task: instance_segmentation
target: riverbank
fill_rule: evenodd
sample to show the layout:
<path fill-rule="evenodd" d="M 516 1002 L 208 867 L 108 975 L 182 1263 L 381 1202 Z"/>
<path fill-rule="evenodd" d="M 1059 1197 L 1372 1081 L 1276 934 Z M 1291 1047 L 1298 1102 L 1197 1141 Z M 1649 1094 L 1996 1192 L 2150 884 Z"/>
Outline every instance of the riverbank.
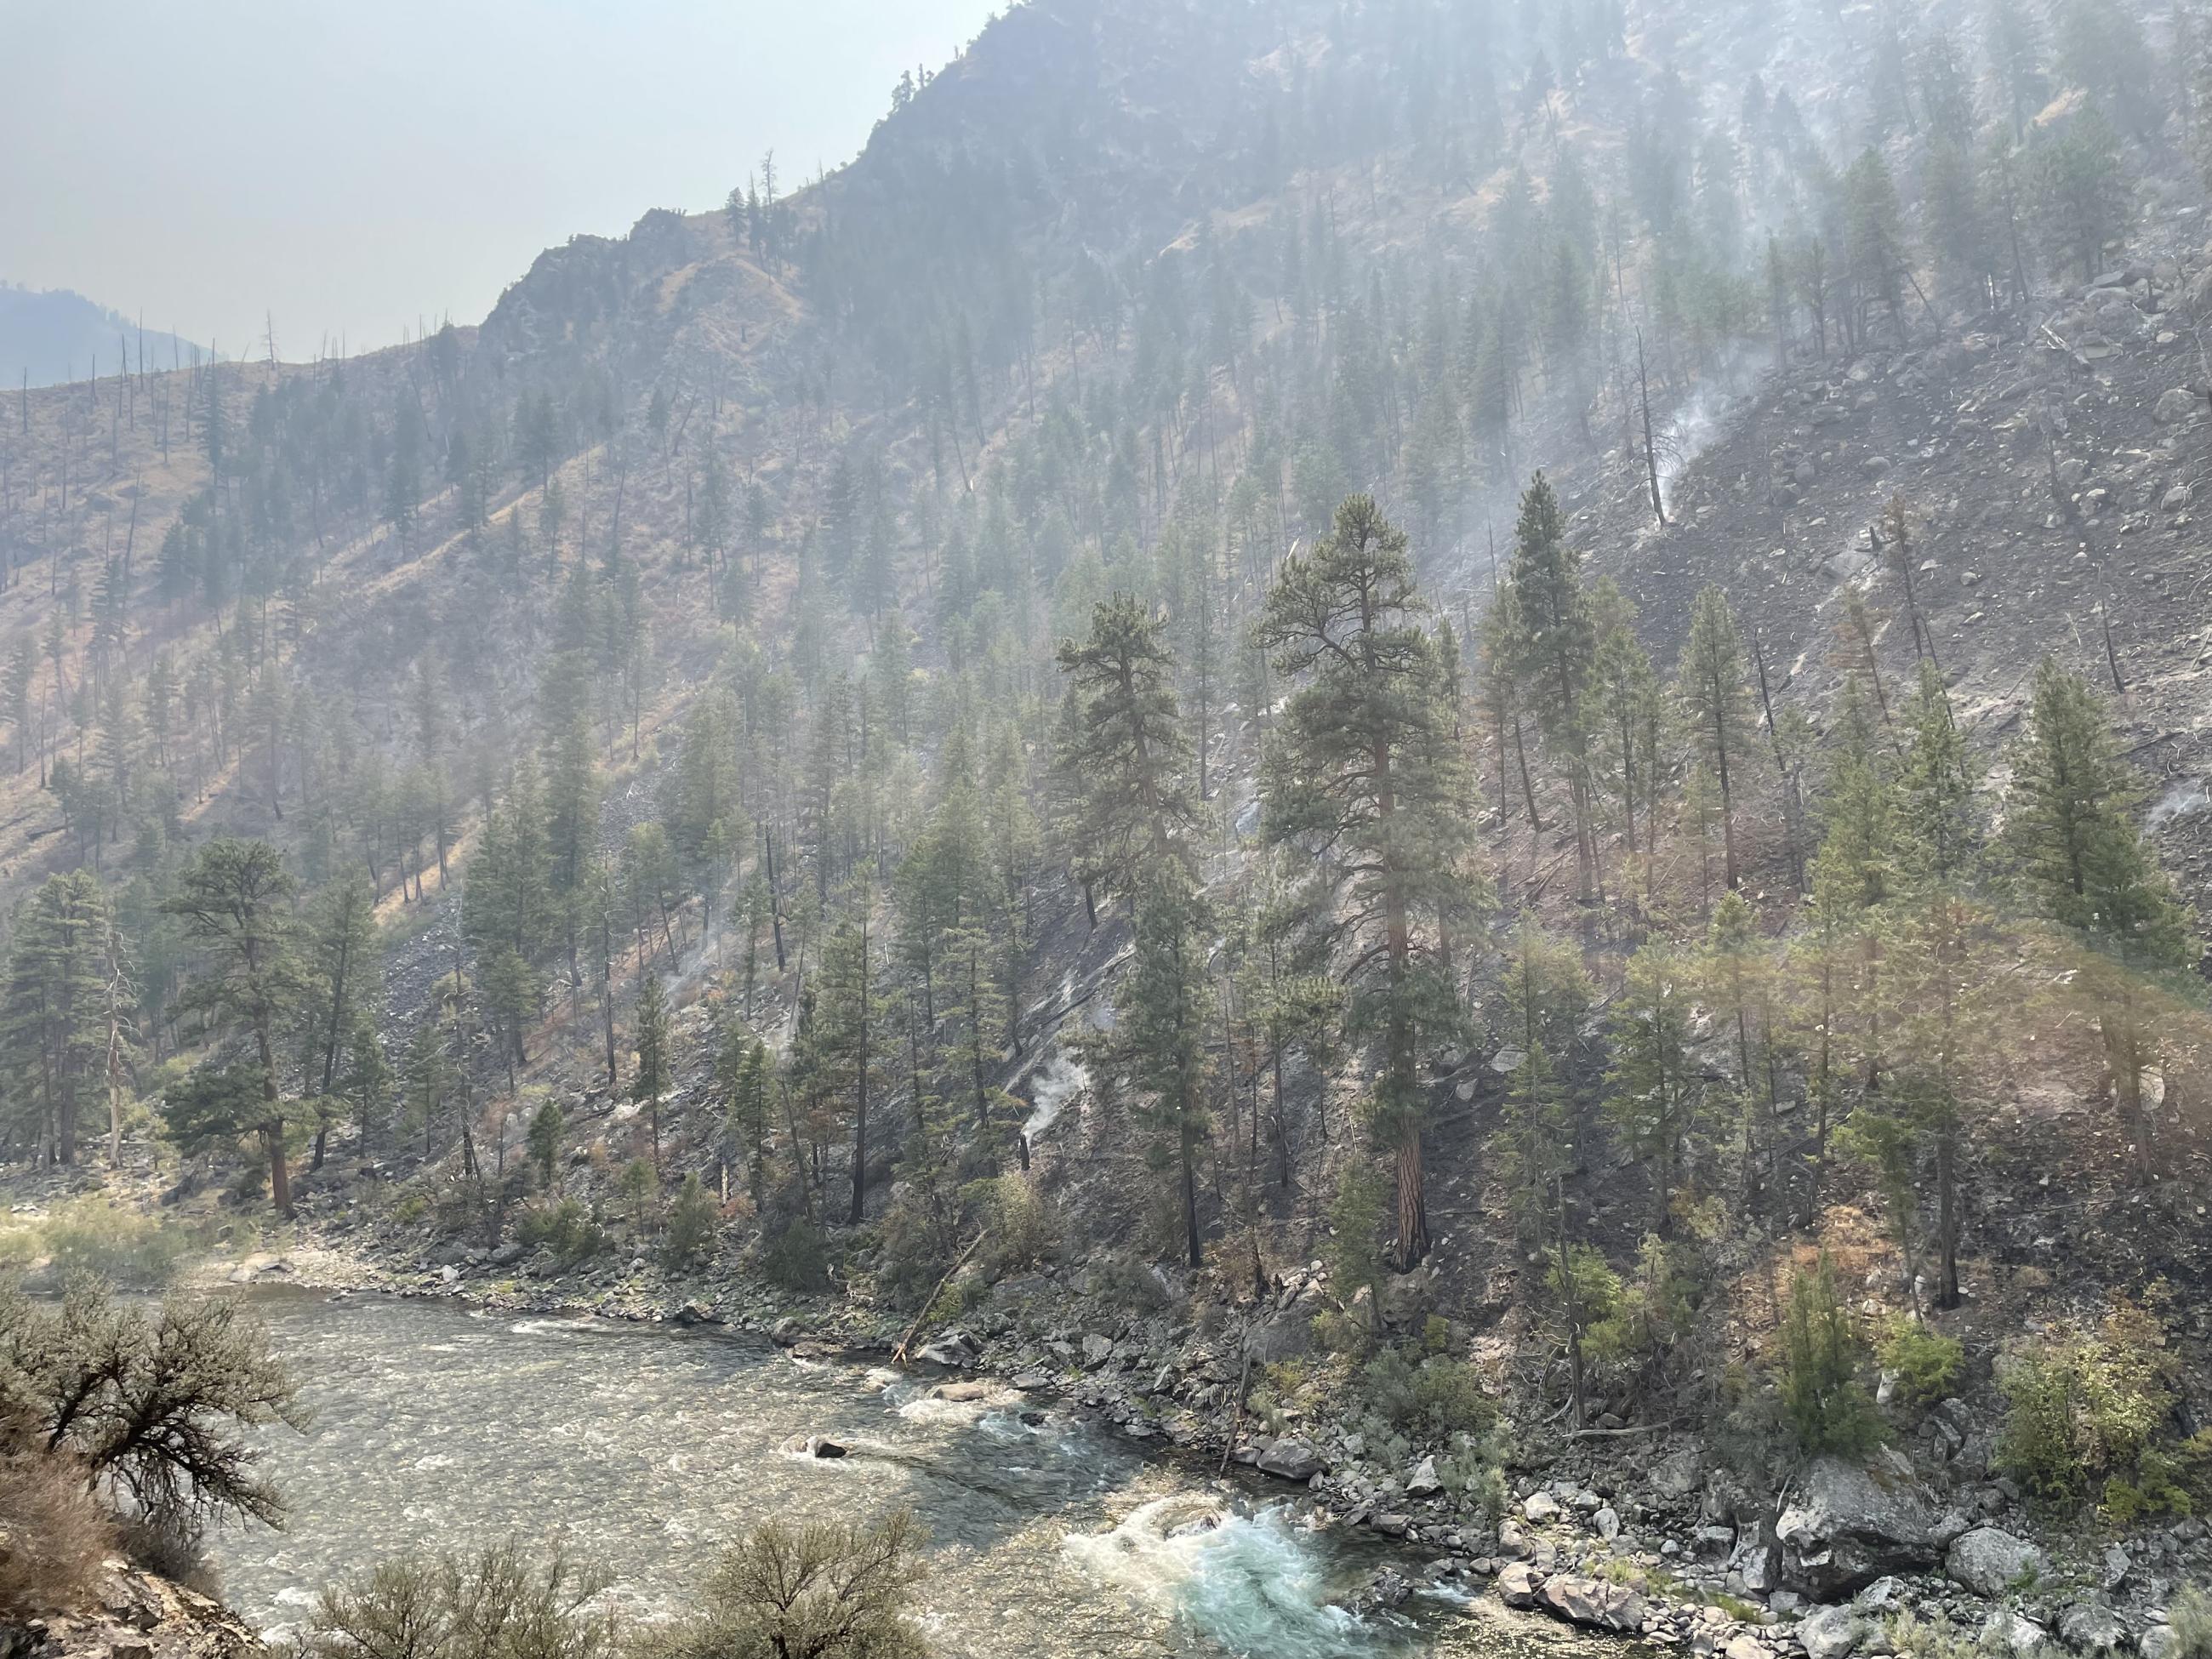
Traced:
<path fill-rule="evenodd" d="M 1448 1476 L 1449 1447 L 1414 1445 L 1408 1460 L 1387 1467 L 1344 1420 L 1260 1416 L 1249 1407 L 1254 1380 L 1267 1363 L 1311 1352 L 1311 1316 L 1326 1298 L 1318 1268 L 1284 1274 L 1266 1301 L 1234 1308 L 1200 1299 L 1175 1274 L 1145 1273 L 1143 1310 L 1133 1313 L 1131 1274 L 1091 1267 L 1039 1271 L 972 1289 L 955 1319 L 914 1329 L 912 1365 L 956 1398 L 969 1376 L 1067 1405 L 1130 1441 L 1215 1469 L 1239 1463 L 1304 1492 L 1336 1524 L 1366 1528 L 1407 1551 L 1415 1571 L 1381 1571 L 1364 1595 L 1374 1605 L 1401 1601 L 1423 1586 L 1478 1593 L 1589 1630 L 1729 1659 L 1835 1659 L 1924 1650 L 1924 1632 L 1947 1629 L 2020 1656 L 2057 1643 L 2093 1656 L 2127 1650 L 2167 1659 L 2177 1642 L 2163 1613 L 2173 1590 L 2206 1568 L 2205 1528 L 2191 1521 L 2100 1551 L 1995 1524 L 2005 1497 L 1950 1416 L 1936 1416 L 1936 1443 L 1957 1436 L 1954 1478 L 1928 1481 L 1917 1461 L 1890 1451 L 1865 1467 L 1821 1462 L 1799 1472 L 1779 1497 L 1751 1489 L 1698 1436 L 1670 1431 L 1524 1431 L 1507 1463 L 1503 1505 Z M 226 1265 L 220 1279 L 461 1300 L 503 1312 L 726 1328 L 763 1335 L 807 1359 L 879 1365 L 915 1324 L 858 1294 L 790 1292 L 735 1271 L 667 1275 L 645 1259 L 571 1274 L 517 1250 L 446 1249 L 447 1261 L 308 1233 L 292 1249 Z"/>

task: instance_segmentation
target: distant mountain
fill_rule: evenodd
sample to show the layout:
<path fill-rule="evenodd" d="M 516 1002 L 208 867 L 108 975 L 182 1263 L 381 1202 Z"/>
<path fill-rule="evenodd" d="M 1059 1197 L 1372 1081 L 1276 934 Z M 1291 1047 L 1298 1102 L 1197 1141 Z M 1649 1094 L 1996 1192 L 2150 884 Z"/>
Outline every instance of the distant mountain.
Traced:
<path fill-rule="evenodd" d="M 32 290 L 0 283 L 0 381 L 19 386 L 27 370 L 30 386 L 40 386 L 83 378 L 90 367 L 98 366 L 104 374 L 116 371 L 126 338 L 134 367 L 141 346 L 137 323 L 71 290 Z M 143 338 L 149 367 L 165 368 L 198 353 L 204 359 L 207 349 L 162 331 L 147 331 Z"/>

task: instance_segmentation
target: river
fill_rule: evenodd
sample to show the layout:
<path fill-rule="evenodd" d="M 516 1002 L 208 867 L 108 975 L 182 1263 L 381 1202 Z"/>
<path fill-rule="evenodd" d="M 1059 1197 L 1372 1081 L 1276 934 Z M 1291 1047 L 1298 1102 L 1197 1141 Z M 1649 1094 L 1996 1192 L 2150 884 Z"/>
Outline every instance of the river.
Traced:
<path fill-rule="evenodd" d="M 643 1618 L 678 1604 L 724 1540 L 769 1518 L 863 1516 L 895 1503 L 912 1506 L 931 1534 L 921 1615 L 936 1652 L 969 1659 L 1119 1659 L 1119 1656 L 1252 1656 L 1256 1659 L 1508 1653 L 1594 1644 L 1528 1617 L 1423 1594 L 1401 1613 L 1357 1617 L 1338 1606 L 1387 1559 L 1412 1572 L 1423 1558 L 1388 1556 L 1366 1535 L 1312 1528 L 1304 1503 L 1265 1485 L 1146 1455 L 1055 1402 L 1044 1408 L 1010 1392 L 958 1403 L 932 1397 L 927 1382 L 850 1365 L 800 1360 L 758 1338 L 470 1310 L 448 1304 L 281 1291 L 255 1296 L 278 1350 L 293 1365 L 314 1416 L 305 1431 L 266 1435 L 267 1467 L 291 1508 L 284 1531 L 225 1531 L 215 1550 L 228 1598 L 272 1631 L 297 1623 L 319 1589 L 380 1559 L 428 1547 L 469 1549 L 508 1537 L 564 1546 L 611 1576 L 617 1601 Z M 808 1435 L 830 1436 L 853 1447 L 846 1459 L 817 1459 L 789 1448 Z"/>

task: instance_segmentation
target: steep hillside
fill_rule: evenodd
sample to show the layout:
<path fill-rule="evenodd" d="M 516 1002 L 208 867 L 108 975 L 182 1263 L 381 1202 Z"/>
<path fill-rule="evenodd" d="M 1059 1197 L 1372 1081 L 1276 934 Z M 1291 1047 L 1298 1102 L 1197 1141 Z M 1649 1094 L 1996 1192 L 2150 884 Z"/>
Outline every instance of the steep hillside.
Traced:
<path fill-rule="evenodd" d="M 129 361 L 181 366 L 187 358 L 196 363 L 210 354 L 204 348 L 166 331 L 146 332 L 142 324 L 68 290 L 32 290 L 0 283 L 0 362 L 7 364 L 18 388 L 67 383 L 89 372 L 103 361 L 112 369 Z"/>
<path fill-rule="evenodd" d="M 1698 1583 L 1790 1598 L 1847 1590 L 1774 1527 L 1784 1476 L 1886 1436 L 1965 1518 L 2166 1529 L 2205 1493 L 2203 987 L 2189 904 L 2207 899 L 2206 587 L 2194 510 L 2207 479 L 2204 33 L 2193 10 L 2108 0 L 1892 6 L 1030 0 L 896 105 L 850 167 L 546 252 L 483 323 L 353 362 L 139 374 L 33 394 L 0 437 L 11 776 L 0 793 L 0 868 L 20 911 L 0 1046 L 15 1066 L 0 1151 L 83 1169 L 113 1104 L 134 1180 L 241 1206 L 291 1176 L 305 1223 L 427 1282 L 612 1306 L 832 1285 L 877 1321 L 1009 1294 L 1006 1357 L 1118 1389 L 1127 1415 L 1292 1438 L 1350 1512 L 1386 1517 L 1426 1450 L 1455 1470 L 1436 1504 L 1474 1536 L 1502 1451 L 1473 1387 L 1521 1425 L 1522 1465 L 1669 1428 L 1707 1435 L 1706 1524 L 1741 1528 Z M 2131 1438 L 2085 1406 L 2033 1447 L 2034 1400 L 2124 1374 Z M 221 923 L 252 905 L 299 971 L 268 975 Z M 1042 1268 L 1131 1349 L 1037 1311 Z M 282 852 L 245 899 L 234 836 Z M 2138 1626 L 2172 1583 L 2137 1575 L 2126 1616 Z"/>

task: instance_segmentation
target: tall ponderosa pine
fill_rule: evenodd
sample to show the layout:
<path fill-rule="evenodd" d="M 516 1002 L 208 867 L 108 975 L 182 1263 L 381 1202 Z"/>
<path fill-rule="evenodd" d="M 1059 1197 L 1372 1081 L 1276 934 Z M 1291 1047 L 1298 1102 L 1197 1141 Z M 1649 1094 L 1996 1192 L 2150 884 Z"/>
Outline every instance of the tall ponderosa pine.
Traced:
<path fill-rule="evenodd" d="M 1388 522 L 1370 497 L 1352 496 L 1339 508 L 1333 533 L 1310 553 L 1286 560 L 1264 606 L 1260 631 L 1279 672 L 1296 686 L 1262 768 L 1267 838 L 1294 846 L 1316 863 L 1306 896 L 1309 926 L 1352 992 L 1352 1025 L 1382 1039 L 1385 1061 L 1370 1103 L 1376 1133 L 1395 1160 L 1395 1257 L 1402 1269 L 1416 1265 L 1429 1250 L 1422 1140 L 1429 1112 L 1417 1065 L 1422 1034 L 1439 1035 L 1456 1023 L 1460 1012 L 1437 949 L 1440 916 L 1468 904 L 1467 851 L 1475 793 L 1445 702 L 1447 676 L 1427 629 L 1403 533 Z"/>
<path fill-rule="evenodd" d="M 92 872 L 82 870 L 51 877 L 15 911 L 0 1007 L 0 1048 L 15 1081 L 9 1091 L 17 1135 L 57 1164 L 76 1164 L 81 1113 L 88 1099 L 104 1092 L 109 1098 L 111 1160 L 119 1155 L 120 1119 L 116 1090 L 130 1047 L 132 996 L 124 944 L 107 896 Z"/>

